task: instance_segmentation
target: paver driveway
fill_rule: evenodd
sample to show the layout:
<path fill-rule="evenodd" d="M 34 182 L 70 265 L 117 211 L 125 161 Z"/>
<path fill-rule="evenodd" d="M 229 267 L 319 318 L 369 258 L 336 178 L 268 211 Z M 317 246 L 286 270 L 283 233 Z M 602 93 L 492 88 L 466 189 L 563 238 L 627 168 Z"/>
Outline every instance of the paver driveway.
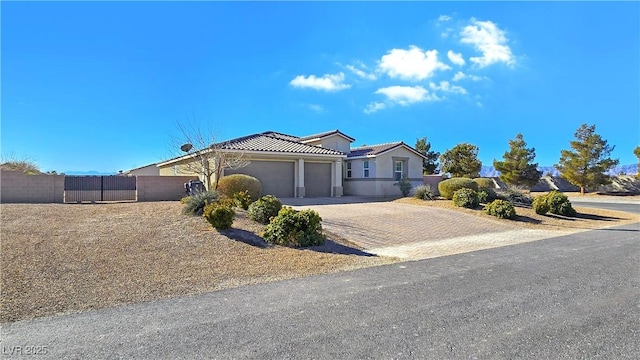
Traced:
<path fill-rule="evenodd" d="M 282 202 L 297 209 L 311 208 L 319 213 L 323 220 L 322 225 L 326 230 L 340 235 L 360 245 L 365 249 L 372 249 L 421 242 L 435 242 L 455 238 L 491 233 L 511 231 L 519 228 L 514 226 L 446 209 L 426 207 L 371 199 L 352 197 L 341 198 L 309 199 L 284 199 Z"/>

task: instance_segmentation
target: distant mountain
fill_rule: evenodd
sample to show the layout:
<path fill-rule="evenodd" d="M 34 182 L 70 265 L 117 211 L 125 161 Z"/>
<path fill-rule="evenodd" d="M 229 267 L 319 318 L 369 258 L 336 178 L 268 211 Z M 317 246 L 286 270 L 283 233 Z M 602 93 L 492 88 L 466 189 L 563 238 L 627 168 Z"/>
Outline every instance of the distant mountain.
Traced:
<path fill-rule="evenodd" d="M 64 171 L 63 173 L 66 175 L 71 175 L 90 176 L 99 176 L 116 175 L 116 173 L 110 173 L 94 171 Z"/>
<path fill-rule="evenodd" d="M 631 164 L 629 165 L 620 165 L 613 168 L 607 173 L 610 175 L 629 175 L 638 173 L 638 164 Z M 480 177 L 498 177 L 501 173 L 492 166 L 482 166 L 480 173 Z M 552 166 L 539 166 L 538 170 L 542 171 L 544 175 L 559 176 L 559 172 Z"/>

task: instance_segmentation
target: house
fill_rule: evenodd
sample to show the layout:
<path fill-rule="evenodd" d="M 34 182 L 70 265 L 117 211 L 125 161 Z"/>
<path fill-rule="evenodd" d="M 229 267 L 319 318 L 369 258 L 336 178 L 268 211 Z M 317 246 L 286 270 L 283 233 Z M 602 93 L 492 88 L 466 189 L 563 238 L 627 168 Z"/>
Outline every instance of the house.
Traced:
<path fill-rule="evenodd" d="M 144 166 L 122 172 L 122 175 L 131 176 L 156 176 L 160 175 L 159 170 L 159 169 L 156 163 Z"/>
<path fill-rule="evenodd" d="M 301 137 L 269 131 L 238 138 L 216 144 L 215 148 L 226 153 L 241 155 L 245 161 L 245 166 L 224 170 L 223 176 L 233 174 L 247 174 L 260 180 L 264 194 L 271 194 L 281 198 L 294 197 L 335 197 L 345 195 L 378 196 L 397 196 L 402 194 L 396 183 L 402 178 L 407 177 L 414 186 L 422 183 L 422 167 L 424 156 L 411 147 L 401 142 L 397 142 L 353 148 L 351 146 L 355 139 L 337 130 Z M 196 160 L 191 156 L 185 155 L 157 164 L 160 176 L 169 176 L 193 174 L 188 165 Z"/>

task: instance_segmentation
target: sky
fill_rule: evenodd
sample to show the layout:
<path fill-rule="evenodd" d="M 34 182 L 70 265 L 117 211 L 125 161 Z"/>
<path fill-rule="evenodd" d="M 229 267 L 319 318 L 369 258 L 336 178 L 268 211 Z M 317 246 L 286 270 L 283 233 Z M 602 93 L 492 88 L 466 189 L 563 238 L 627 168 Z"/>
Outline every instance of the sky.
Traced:
<path fill-rule="evenodd" d="M 402 141 L 413 147 L 418 138 L 426 137 L 433 150 L 443 152 L 464 141 L 477 145 L 483 166 L 502 159 L 509 140 L 522 133 L 528 146 L 536 148 L 536 162 L 545 167 L 555 164 L 581 124 L 596 124 L 596 132 L 616 148 L 611 155 L 623 164 L 637 163 L 632 149 L 640 143 L 640 2 L 170 2 L 1 2 L 1 151 L 3 159 L 31 159 L 44 171 L 114 173 L 158 162 L 179 154 L 179 124 L 195 124 L 221 140 L 269 131 L 301 136 L 337 129 L 356 139 L 353 146 Z"/>

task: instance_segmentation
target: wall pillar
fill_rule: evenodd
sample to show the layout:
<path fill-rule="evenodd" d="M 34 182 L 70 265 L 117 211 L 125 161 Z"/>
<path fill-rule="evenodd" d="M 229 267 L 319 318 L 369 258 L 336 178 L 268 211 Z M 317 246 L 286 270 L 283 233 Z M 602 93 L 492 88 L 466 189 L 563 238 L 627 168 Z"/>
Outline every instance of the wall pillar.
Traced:
<path fill-rule="evenodd" d="M 298 172 L 297 180 L 296 195 L 297 197 L 301 198 L 305 197 L 305 188 L 304 183 L 305 185 L 304 172 L 304 158 L 303 160 L 302 158 L 298 160 L 297 168 Z"/>
<path fill-rule="evenodd" d="M 343 183 L 342 164 L 342 160 L 337 160 L 339 161 L 335 161 L 332 167 L 332 196 L 339 197 L 343 195 Z"/>

